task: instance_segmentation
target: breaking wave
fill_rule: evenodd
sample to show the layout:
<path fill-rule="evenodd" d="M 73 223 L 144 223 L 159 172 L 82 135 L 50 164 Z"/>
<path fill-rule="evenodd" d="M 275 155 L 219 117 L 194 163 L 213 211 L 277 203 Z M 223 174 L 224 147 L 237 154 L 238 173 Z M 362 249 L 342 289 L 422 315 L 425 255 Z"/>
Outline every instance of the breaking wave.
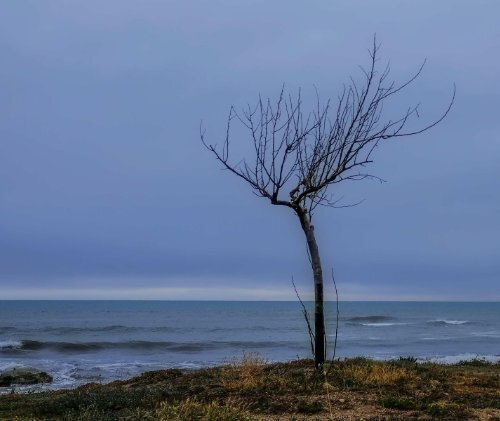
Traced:
<path fill-rule="evenodd" d="M 390 316 L 378 315 L 372 315 L 368 316 L 360 316 L 348 317 L 343 319 L 350 325 L 365 326 L 389 326 L 395 324 L 394 322 L 395 318 Z"/>
<path fill-rule="evenodd" d="M 23 345 L 22 341 L 12 340 L 2 340 L 4 341 L 0 341 L 0 352 L 4 350 L 20 349 Z"/>
<path fill-rule="evenodd" d="M 466 320 L 453 320 L 439 319 L 435 319 L 437 320 L 432 320 L 428 321 L 428 323 L 436 325 L 462 325 L 470 322 Z"/>
<path fill-rule="evenodd" d="M 151 350 L 169 352 L 198 352 L 207 350 L 233 348 L 245 350 L 250 349 L 273 348 L 287 345 L 282 342 L 260 341 L 216 341 L 184 343 L 178 342 L 156 341 L 136 341 L 114 342 L 47 342 L 32 340 L 13 341 L 0 341 L 0 352 L 7 353 L 22 353 L 48 350 L 63 353 L 77 353 L 94 352 L 110 350 L 139 350 L 144 351 Z"/>

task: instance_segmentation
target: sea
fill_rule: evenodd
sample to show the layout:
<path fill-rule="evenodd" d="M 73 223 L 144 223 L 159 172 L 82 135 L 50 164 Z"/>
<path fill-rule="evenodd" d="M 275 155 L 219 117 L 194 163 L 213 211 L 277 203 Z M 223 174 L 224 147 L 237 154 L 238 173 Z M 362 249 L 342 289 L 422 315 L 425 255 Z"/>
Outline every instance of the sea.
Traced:
<path fill-rule="evenodd" d="M 104 383 L 137 375 L 147 371 L 167 368 L 194 369 L 232 362 L 250 353 L 271 362 L 311 358 L 311 345 L 301 306 L 299 302 L 167 301 L 0 301 L 0 370 L 21 366 L 33 367 L 47 372 L 55 378 L 51 385 L 17 387 L 18 391 L 70 388 L 89 382 Z M 336 327 L 338 328 L 335 358 L 361 356 L 384 360 L 411 356 L 419 360 L 451 363 L 478 358 L 496 362 L 500 361 L 500 302 L 340 302 L 338 324 L 336 303 L 328 301 L 326 310 L 328 357 L 333 358 Z M 12 388 L 0 388 L 0 393 L 8 393 Z M 304 304 L 312 311 L 312 303 Z"/>

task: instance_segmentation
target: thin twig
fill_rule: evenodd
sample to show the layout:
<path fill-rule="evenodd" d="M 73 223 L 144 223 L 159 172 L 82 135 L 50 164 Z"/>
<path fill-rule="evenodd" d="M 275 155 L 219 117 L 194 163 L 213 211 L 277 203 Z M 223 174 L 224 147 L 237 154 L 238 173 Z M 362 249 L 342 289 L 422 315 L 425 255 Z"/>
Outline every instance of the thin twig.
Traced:
<path fill-rule="evenodd" d="M 314 346 L 314 334 L 312 330 L 309 318 L 309 315 L 307 310 L 297 290 L 294 280 L 293 275 L 292 278 L 292 284 L 295 291 L 297 297 L 302 307 L 304 317 L 306 321 L 307 326 L 310 339 L 310 340 L 311 349 L 313 357 L 315 355 Z"/>

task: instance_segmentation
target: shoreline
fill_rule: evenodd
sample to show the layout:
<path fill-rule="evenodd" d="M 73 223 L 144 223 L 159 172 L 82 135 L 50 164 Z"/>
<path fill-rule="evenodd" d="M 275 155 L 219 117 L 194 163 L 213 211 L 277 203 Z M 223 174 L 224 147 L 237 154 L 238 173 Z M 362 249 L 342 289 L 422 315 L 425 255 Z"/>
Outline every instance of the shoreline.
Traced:
<path fill-rule="evenodd" d="M 212 368 L 225 365 L 233 361 L 238 359 L 238 356 L 223 362 L 208 364 L 200 366 L 172 365 L 147 367 L 143 370 L 131 375 L 117 376 L 108 379 L 100 377 L 81 381 L 75 380 L 71 383 L 66 379 L 63 381 L 57 379 L 57 375 L 52 372 L 33 365 L 15 363 L 5 364 L 0 367 L 0 376 L 4 373 L 13 369 L 28 370 L 45 373 L 53 379 L 51 383 L 25 384 L 15 384 L 11 386 L 0 386 L 0 396 L 8 394 L 14 389 L 16 393 L 36 393 L 63 390 L 68 391 L 93 383 L 104 385 L 117 381 L 127 381 L 140 376 L 149 372 L 163 371 L 173 369 L 188 373 L 190 372 Z M 444 365 L 453 365 L 471 362 L 475 362 L 496 364 L 500 364 L 500 355 L 483 355 L 468 353 L 448 356 L 424 357 L 404 356 L 400 356 L 396 358 L 388 358 L 368 356 L 361 355 L 352 357 L 341 357 L 336 359 L 336 361 L 343 361 L 361 358 L 378 362 L 389 362 L 401 359 L 414 359 L 416 363 L 421 364 L 430 363 Z M 266 359 L 268 364 L 274 364 L 285 363 L 288 361 L 270 361 Z M 250 353 L 253 355 L 261 357 L 259 353 Z"/>
<path fill-rule="evenodd" d="M 31 365 L 15 363 L 10 363 L 0 366 L 0 375 L 15 368 L 23 370 L 31 370 L 34 372 L 42 372 L 47 374 L 54 380 L 50 383 L 26 384 L 15 384 L 11 386 L 0 386 L 0 396 L 11 393 L 13 390 L 17 393 L 37 393 L 53 391 L 70 391 L 80 387 L 95 383 L 102 385 L 106 385 L 118 381 L 128 381 L 150 372 L 155 372 L 173 369 L 186 373 L 218 367 L 226 365 L 239 358 L 237 357 L 218 363 L 208 363 L 205 365 L 188 367 L 185 365 L 162 366 L 158 367 L 157 364 L 135 374 L 104 379 L 99 377 L 82 381 L 75 379 L 73 383 L 69 383 L 67 378 L 65 382 L 58 382 L 55 373 L 41 369 L 35 365 Z M 443 365 L 459 365 L 465 363 L 474 362 L 496 364 L 500 364 L 500 355 L 482 355 L 470 353 L 465 353 L 449 356 L 422 357 L 406 356 L 401 356 L 394 358 L 390 358 L 367 356 L 341 357 L 336 359 L 336 361 L 342 361 L 356 359 L 360 358 L 377 362 L 389 362 L 404 359 L 409 359 L 413 360 L 418 364 L 425 364 L 429 363 Z M 266 359 L 267 364 L 276 364 L 285 363 L 288 361 L 270 361 Z M 263 359 L 258 353 L 249 353 Z"/>
<path fill-rule="evenodd" d="M 270 364 L 252 353 L 241 358 L 225 365 L 194 370 L 168 369 L 148 372 L 127 380 L 119 380 L 104 384 L 91 383 L 67 390 L 44 391 L 37 393 L 14 393 L 0 396 L 0 419 L 123 419 L 179 420 L 211 415 L 213 420 L 316 419 L 360 419 L 371 417 L 378 419 L 497 419 L 500 415 L 500 364 L 474 360 L 457 364 L 419 363 L 413 357 L 389 361 L 380 361 L 363 358 L 354 358 L 334 362 L 324 380 L 315 375 L 312 360 L 299 360 Z"/>

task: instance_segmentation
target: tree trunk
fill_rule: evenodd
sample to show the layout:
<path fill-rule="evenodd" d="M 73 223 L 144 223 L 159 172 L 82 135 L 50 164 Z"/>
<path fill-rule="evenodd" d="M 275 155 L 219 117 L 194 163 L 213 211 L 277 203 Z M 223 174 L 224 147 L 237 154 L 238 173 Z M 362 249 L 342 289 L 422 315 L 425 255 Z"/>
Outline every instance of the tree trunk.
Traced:
<path fill-rule="evenodd" d="M 325 360 L 325 334 L 324 311 L 323 277 L 320 257 L 314 231 L 314 226 L 311 224 L 307 214 L 303 208 L 297 208 L 296 212 L 300 220 L 302 228 L 306 236 L 307 244 L 310 256 L 310 260 L 314 278 L 315 302 L 315 338 L 314 342 L 315 366 L 318 371 L 322 373 Z"/>

